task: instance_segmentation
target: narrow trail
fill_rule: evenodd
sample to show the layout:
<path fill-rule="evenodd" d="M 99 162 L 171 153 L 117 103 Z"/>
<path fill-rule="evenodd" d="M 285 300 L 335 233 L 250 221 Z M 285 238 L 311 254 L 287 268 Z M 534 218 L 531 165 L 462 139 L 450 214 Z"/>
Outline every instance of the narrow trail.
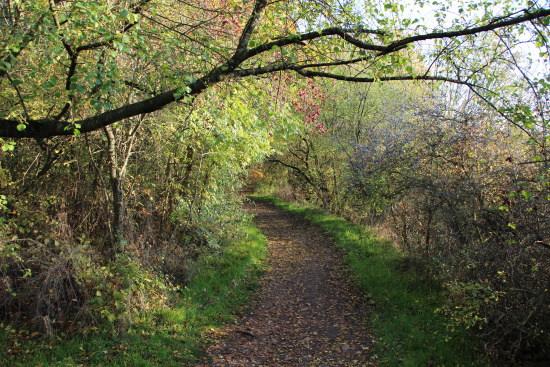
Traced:
<path fill-rule="evenodd" d="M 258 202 L 248 205 L 247 210 L 255 215 L 255 222 L 269 240 L 269 250 L 268 269 L 262 280 L 256 303 L 251 312 L 235 325 L 231 325 L 216 337 L 217 342 L 207 350 L 213 361 L 208 366 L 376 366 L 376 360 L 371 351 L 373 341 L 369 331 L 369 300 L 352 286 L 343 264 L 343 257 L 325 233 L 299 216 L 284 212 L 272 205 Z"/>

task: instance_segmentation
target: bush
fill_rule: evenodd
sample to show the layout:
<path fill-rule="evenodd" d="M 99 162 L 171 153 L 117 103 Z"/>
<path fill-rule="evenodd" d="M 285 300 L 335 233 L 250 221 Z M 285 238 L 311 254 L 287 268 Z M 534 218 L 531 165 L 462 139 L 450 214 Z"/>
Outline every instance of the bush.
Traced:
<path fill-rule="evenodd" d="M 126 255 L 118 255 L 113 261 L 103 262 L 101 257 L 84 239 L 77 244 L 59 243 L 45 244 L 30 240 L 19 240 L 6 243 L 0 263 L 1 277 L 0 309 L 4 317 L 22 323 L 33 324 L 37 330 L 51 336 L 58 332 L 82 331 L 108 323 L 115 331 L 124 330 L 139 313 L 163 307 L 167 300 L 170 284 L 161 273 L 152 271 Z M 11 248 L 15 249 L 10 253 L 6 252 Z"/>

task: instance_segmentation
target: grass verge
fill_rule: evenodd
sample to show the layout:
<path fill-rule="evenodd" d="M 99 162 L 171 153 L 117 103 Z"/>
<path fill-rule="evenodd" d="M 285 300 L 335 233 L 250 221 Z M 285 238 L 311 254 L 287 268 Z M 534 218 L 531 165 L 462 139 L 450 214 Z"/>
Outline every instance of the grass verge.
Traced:
<path fill-rule="evenodd" d="M 273 197 L 254 195 L 255 199 L 271 203 L 287 211 L 303 215 L 313 223 L 318 225 L 330 235 L 338 246 L 347 254 L 348 263 L 360 286 L 371 298 L 374 303 L 373 312 L 373 329 L 377 342 L 375 352 L 382 366 L 475 366 L 475 345 L 470 341 L 471 335 L 467 330 L 448 331 L 446 318 L 435 310 L 445 305 L 445 292 L 433 282 L 423 276 L 413 267 L 407 265 L 407 259 L 393 247 L 389 241 L 381 240 L 361 226 L 353 224 L 341 218 L 326 214 L 314 207 L 287 203 Z"/>
<path fill-rule="evenodd" d="M 222 327 L 226 323 L 233 321 L 255 289 L 259 276 L 263 271 L 267 250 L 265 238 L 252 223 L 248 222 L 245 226 L 243 238 L 239 241 L 228 245 L 216 255 L 203 256 L 199 261 L 195 274 L 190 283 L 177 295 L 172 307 L 153 311 L 143 316 L 122 335 L 115 335 L 98 331 L 89 332 L 85 335 L 71 335 L 69 339 L 39 337 L 32 333 L 15 329 L 11 326 L 3 325 L 0 329 L 0 366 L 171 366 L 194 365 L 206 356 L 204 349 L 208 342 L 208 334 L 210 330 Z"/>

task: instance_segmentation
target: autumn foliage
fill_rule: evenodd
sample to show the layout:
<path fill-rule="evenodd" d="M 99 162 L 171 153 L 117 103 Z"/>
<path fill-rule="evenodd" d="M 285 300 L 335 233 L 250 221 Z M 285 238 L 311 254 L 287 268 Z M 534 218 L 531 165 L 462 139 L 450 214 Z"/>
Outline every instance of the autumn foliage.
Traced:
<path fill-rule="evenodd" d="M 285 181 L 269 181 L 269 175 L 263 180 L 266 188 L 275 186 L 278 193 L 287 199 L 314 202 L 333 212 L 372 226 L 393 239 L 397 247 L 416 262 L 416 266 L 449 292 L 448 304 L 437 311 L 448 316 L 451 328 L 469 328 L 482 339 L 485 356 L 515 360 L 543 358 L 550 345 L 547 332 L 550 320 L 548 283 L 550 279 L 549 254 L 550 229 L 548 225 L 550 211 L 547 163 L 531 157 L 544 151 L 525 132 L 500 122 L 491 111 L 480 107 L 472 101 L 455 108 L 435 95 L 427 99 L 425 92 L 411 85 L 361 89 L 345 89 L 344 99 L 353 102 L 324 105 L 321 119 L 329 131 L 323 135 L 309 134 L 289 148 L 286 154 L 273 158 L 266 169 Z M 341 88 L 329 84 L 324 87 L 329 92 Z"/>

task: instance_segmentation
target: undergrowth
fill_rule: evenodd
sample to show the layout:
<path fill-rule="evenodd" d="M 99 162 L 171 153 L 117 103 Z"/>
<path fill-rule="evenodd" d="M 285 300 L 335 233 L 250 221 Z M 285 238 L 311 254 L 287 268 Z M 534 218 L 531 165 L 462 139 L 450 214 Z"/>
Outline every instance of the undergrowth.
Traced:
<path fill-rule="evenodd" d="M 373 329 L 376 340 L 375 352 L 382 366 L 471 366 L 478 365 L 475 361 L 475 345 L 468 330 L 453 330 L 448 327 L 447 319 L 438 310 L 444 306 L 446 299 L 443 289 L 422 272 L 414 262 L 397 251 L 389 241 L 381 240 L 361 226 L 353 224 L 341 218 L 326 214 L 314 207 L 287 203 L 273 197 L 255 195 L 253 198 L 272 203 L 289 212 L 300 214 L 326 231 L 347 255 L 348 264 L 362 289 L 373 301 Z"/>
<path fill-rule="evenodd" d="M 52 337 L 42 336 L 37 332 L 30 332 L 11 324 L 2 323 L 0 329 L 0 366 L 79 366 L 83 365 L 104 366 L 172 366 L 193 365 L 206 356 L 204 349 L 208 342 L 208 333 L 235 319 L 246 300 L 253 292 L 256 286 L 256 281 L 263 270 L 263 262 L 266 256 L 266 239 L 250 221 L 244 227 L 240 240 L 232 242 L 216 253 L 203 255 L 197 262 L 193 277 L 188 284 L 175 295 L 170 307 L 152 310 L 139 316 L 124 333 L 115 333 L 99 328 L 82 333 L 73 333 L 66 337 L 57 335 Z"/>

